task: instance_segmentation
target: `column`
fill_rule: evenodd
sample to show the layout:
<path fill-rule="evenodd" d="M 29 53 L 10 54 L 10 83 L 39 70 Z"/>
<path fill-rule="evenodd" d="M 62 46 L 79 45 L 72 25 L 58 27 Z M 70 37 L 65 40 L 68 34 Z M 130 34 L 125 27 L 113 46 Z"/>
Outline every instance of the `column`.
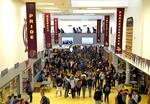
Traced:
<path fill-rule="evenodd" d="M 19 81 L 20 89 L 19 90 L 21 91 L 19 91 L 21 95 L 23 92 L 23 84 L 22 75 L 22 71 L 19 75 Z"/>
<path fill-rule="evenodd" d="M 126 77 L 125 84 L 130 84 L 130 66 L 128 62 L 126 62 Z"/>
<path fill-rule="evenodd" d="M 118 57 L 114 54 L 113 53 L 112 58 L 113 56 L 112 63 L 114 66 L 116 70 L 117 73 L 118 71 Z"/>

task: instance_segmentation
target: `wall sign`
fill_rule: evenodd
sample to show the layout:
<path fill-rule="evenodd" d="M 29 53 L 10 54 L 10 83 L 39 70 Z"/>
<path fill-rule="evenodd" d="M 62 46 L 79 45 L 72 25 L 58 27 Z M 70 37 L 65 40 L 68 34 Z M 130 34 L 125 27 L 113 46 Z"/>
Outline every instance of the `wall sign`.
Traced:
<path fill-rule="evenodd" d="M 109 26 L 110 16 L 105 16 L 105 25 L 104 38 L 104 46 L 107 47 L 109 46 Z"/>
<path fill-rule="evenodd" d="M 100 43 L 101 37 L 101 19 L 98 19 L 97 22 L 97 43 Z"/>
<path fill-rule="evenodd" d="M 127 17 L 126 31 L 126 43 L 125 52 L 125 56 L 130 59 L 131 59 L 132 48 L 132 44 L 133 30 L 133 17 L 129 17 L 128 19 Z"/>
<path fill-rule="evenodd" d="M 27 26 L 28 40 L 28 57 L 31 58 L 37 58 L 37 44 L 36 29 L 36 7 L 35 2 L 27 2 L 26 5 L 26 10 L 27 22 Z"/>
<path fill-rule="evenodd" d="M 44 17 L 45 31 L 45 41 L 46 49 L 50 49 L 52 47 L 51 44 L 51 22 L 50 13 L 44 13 Z"/>
<path fill-rule="evenodd" d="M 124 14 L 124 8 L 117 8 L 117 29 L 116 33 L 117 31 L 116 36 L 116 40 L 115 53 L 120 54 L 122 53 L 122 40 L 123 28 Z"/>
<path fill-rule="evenodd" d="M 54 18 L 54 42 L 55 44 L 59 44 L 59 37 L 58 34 L 59 36 L 58 31 L 58 18 Z"/>

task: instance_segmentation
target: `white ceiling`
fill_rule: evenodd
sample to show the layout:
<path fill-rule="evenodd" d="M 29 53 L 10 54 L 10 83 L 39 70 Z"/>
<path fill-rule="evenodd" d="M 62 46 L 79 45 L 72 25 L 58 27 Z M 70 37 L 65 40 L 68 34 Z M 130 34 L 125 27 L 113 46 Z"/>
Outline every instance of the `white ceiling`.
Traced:
<path fill-rule="evenodd" d="M 88 15 L 86 16 L 91 15 L 95 15 L 95 16 L 99 15 L 112 14 L 116 12 L 116 8 L 119 7 L 127 7 L 128 5 L 128 0 L 21 0 L 24 2 L 36 2 L 36 8 L 37 10 L 42 12 L 42 13 L 46 12 L 50 12 L 53 15 Z"/>

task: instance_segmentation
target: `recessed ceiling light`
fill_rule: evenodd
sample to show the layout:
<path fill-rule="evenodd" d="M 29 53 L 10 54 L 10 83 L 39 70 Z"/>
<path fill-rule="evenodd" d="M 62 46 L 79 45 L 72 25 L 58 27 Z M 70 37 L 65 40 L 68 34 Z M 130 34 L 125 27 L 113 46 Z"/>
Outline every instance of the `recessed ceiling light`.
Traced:
<path fill-rule="evenodd" d="M 35 3 L 38 5 L 54 5 L 54 3 Z"/>
<path fill-rule="evenodd" d="M 49 10 L 58 10 L 60 8 L 54 7 L 41 7 L 37 9 Z"/>
<path fill-rule="evenodd" d="M 103 8 L 101 8 L 86 8 L 89 10 L 99 10 Z"/>
<path fill-rule="evenodd" d="M 87 16 L 92 16 L 96 14 L 83 14 Z"/>
<path fill-rule="evenodd" d="M 55 13 L 61 13 L 63 11 L 53 11 L 49 10 L 51 11 L 46 11 L 44 12 Z"/>

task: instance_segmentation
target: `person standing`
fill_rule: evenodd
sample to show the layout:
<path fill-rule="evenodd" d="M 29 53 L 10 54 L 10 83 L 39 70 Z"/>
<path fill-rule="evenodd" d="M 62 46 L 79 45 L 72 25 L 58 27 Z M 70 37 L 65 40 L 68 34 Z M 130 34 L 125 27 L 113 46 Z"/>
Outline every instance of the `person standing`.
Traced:
<path fill-rule="evenodd" d="M 91 77 L 89 77 L 89 79 L 87 81 L 89 94 L 89 97 L 91 97 L 92 89 L 92 82 L 93 82 Z"/>
<path fill-rule="evenodd" d="M 56 93 L 56 98 L 58 93 L 60 90 L 60 96 L 62 96 L 62 91 L 63 81 L 60 75 L 59 75 L 56 80 L 56 88 L 57 86 Z"/>
<path fill-rule="evenodd" d="M 81 88 L 82 82 L 80 76 L 79 78 L 76 85 L 77 93 L 77 97 L 80 97 Z"/>
<path fill-rule="evenodd" d="M 84 76 L 82 78 L 82 88 L 83 98 L 85 98 L 86 86 L 87 88 L 87 82 Z"/>
<path fill-rule="evenodd" d="M 64 78 L 64 82 L 65 94 L 64 96 L 65 98 L 69 96 L 68 95 L 70 87 L 70 81 L 69 76 L 67 76 Z"/>
<path fill-rule="evenodd" d="M 100 81 L 103 87 L 103 81 L 105 77 L 104 72 L 101 71 L 99 76 L 100 80 Z"/>
<path fill-rule="evenodd" d="M 71 90 L 72 98 L 76 97 L 75 96 L 75 81 L 74 76 L 71 76 L 70 80 Z"/>
<path fill-rule="evenodd" d="M 94 95 L 95 104 L 101 104 L 101 99 L 102 101 L 101 96 L 102 98 L 102 93 L 99 87 L 97 87 L 95 92 Z"/>
<path fill-rule="evenodd" d="M 104 90 L 103 88 L 104 92 L 103 90 L 105 96 L 104 99 L 105 102 L 109 103 L 109 98 L 110 90 L 111 88 L 109 83 L 107 81 L 105 85 L 104 86 Z"/>
<path fill-rule="evenodd" d="M 33 96 L 32 98 L 33 89 L 29 80 L 27 80 L 26 91 L 27 95 L 29 95 L 30 101 L 31 104 L 32 102 L 32 100 Z"/>
<path fill-rule="evenodd" d="M 116 104 L 123 104 L 122 93 L 123 95 L 123 90 L 120 90 L 118 93 L 118 94 L 116 98 Z"/>

